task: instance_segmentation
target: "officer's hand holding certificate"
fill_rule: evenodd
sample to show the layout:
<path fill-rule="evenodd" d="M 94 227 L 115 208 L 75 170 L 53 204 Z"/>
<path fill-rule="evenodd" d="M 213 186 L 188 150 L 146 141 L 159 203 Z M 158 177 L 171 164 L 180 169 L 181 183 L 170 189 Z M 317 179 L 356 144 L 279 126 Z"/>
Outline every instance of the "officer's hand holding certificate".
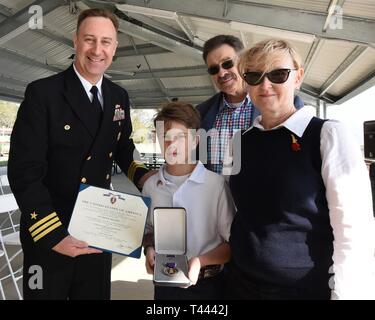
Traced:
<path fill-rule="evenodd" d="M 71 235 L 76 238 L 86 242 L 92 247 L 133 257 L 139 258 L 141 254 L 142 241 L 146 220 L 148 208 L 143 197 L 100 188 L 83 184 L 81 184 L 80 191 L 78 195 L 71 219 L 68 230 Z"/>

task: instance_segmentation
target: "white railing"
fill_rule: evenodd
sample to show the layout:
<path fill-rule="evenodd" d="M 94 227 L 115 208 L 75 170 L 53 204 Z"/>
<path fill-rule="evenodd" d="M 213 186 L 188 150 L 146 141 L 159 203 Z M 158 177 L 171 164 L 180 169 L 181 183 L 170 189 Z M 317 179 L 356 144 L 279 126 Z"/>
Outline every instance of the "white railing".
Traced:
<path fill-rule="evenodd" d="M 10 136 L 12 131 L 12 128 L 1 127 L 0 130 L 0 136 Z"/>

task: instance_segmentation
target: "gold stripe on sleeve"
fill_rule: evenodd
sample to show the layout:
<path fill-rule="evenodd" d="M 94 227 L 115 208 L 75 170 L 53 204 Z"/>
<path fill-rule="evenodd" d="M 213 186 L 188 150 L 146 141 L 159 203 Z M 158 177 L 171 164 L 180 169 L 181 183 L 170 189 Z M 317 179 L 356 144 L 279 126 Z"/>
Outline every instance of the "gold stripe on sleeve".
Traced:
<path fill-rule="evenodd" d="M 130 166 L 128 170 L 128 175 L 127 175 L 129 179 L 129 180 L 133 181 L 135 170 L 136 165 L 135 161 L 133 161 Z"/>
<path fill-rule="evenodd" d="M 47 221 L 56 216 L 57 216 L 56 212 L 54 212 L 50 214 L 39 221 L 30 227 L 29 230 L 31 232 L 41 225 L 45 223 Z"/>
<path fill-rule="evenodd" d="M 32 238 L 33 237 L 48 227 L 56 222 L 60 221 L 59 220 L 59 219 L 60 218 L 56 217 L 52 219 L 47 222 L 35 230 L 35 231 L 31 233 Z"/>
<path fill-rule="evenodd" d="M 62 225 L 62 224 L 60 221 L 51 226 L 47 229 L 45 230 L 34 238 L 34 242 L 36 242 L 40 239 L 42 238 L 49 233 L 58 227 Z"/>

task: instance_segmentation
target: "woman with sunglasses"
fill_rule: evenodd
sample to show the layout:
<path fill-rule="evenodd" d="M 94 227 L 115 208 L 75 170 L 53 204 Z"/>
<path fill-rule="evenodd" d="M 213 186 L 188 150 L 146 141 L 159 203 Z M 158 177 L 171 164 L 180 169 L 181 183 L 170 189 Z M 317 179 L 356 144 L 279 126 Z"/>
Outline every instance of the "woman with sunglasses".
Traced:
<path fill-rule="evenodd" d="M 280 40 L 268 40 L 257 44 L 242 55 L 239 62 L 239 69 L 248 85 L 251 99 L 262 114 L 255 119 L 253 127 L 241 133 L 241 172 L 230 179 L 230 186 L 237 210 L 231 229 L 230 243 L 232 255 L 227 276 L 227 286 L 228 298 L 241 299 L 338 299 L 374 298 L 374 225 L 370 182 L 367 170 L 358 145 L 339 122 L 324 120 L 311 116 L 305 108 L 296 110 L 293 103 L 294 91 L 300 87 L 304 73 L 300 56 L 287 42 Z"/>

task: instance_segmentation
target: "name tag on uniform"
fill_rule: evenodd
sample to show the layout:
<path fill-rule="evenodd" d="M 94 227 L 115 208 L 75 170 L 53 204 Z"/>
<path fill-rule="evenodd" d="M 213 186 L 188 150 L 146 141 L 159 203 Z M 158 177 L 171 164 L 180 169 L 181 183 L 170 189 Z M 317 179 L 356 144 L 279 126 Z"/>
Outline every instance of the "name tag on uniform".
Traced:
<path fill-rule="evenodd" d="M 119 105 L 116 105 L 115 108 L 114 116 L 113 121 L 117 121 L 124 120 L 125 118 L 125 112 L 123 108 Z"/>

